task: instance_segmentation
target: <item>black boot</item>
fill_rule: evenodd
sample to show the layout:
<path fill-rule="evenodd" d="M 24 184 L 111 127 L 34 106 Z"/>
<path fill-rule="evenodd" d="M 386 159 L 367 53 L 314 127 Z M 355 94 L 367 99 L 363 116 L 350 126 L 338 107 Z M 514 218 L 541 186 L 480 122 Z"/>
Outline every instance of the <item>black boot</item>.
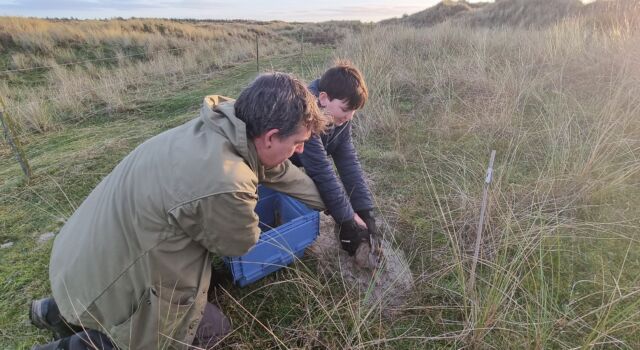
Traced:
<path fill-rule="evenodd" d="M 38 328 L 48 330 L 52 332 L 55 340 L 56 340 L 68 337 L 82 330 L 82 328 L 67 323 L 62 316 L 54 299 L 52 298 L 46 298 L 38 300 L 33 300 L 31 303 L 29 313 L 29 318 L 32 324 Z"/>

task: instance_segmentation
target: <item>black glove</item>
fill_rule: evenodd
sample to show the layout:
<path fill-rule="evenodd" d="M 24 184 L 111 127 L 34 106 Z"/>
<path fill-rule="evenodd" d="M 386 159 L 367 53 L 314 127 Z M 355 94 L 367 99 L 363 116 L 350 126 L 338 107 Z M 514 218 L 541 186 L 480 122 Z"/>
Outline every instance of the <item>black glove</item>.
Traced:
<path fill-rule="evenodd" d="M 371 236 L 377 236 L 377 230 L 375 218 L 373 209 L 369 209 L 365 210 L 361 210 L 355 212 L 364 221 Z"/>
<path fill-rule="evenodd" d="M 367 229 L 360 227 L 353 219 L 347 221 L 340 224 L 339 233 L 339 239 L 341 243 L 342 248 L 351 256 L 355 254 L 358 247 L 361 243 L 366 243 L 370 244 L 369 233 Z"/>

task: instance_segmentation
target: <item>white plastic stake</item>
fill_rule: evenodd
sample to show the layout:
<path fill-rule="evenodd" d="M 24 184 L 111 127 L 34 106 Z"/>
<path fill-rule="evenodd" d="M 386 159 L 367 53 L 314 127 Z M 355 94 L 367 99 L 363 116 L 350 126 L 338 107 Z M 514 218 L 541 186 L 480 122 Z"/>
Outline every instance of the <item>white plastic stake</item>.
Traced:
<path fill-rule="evenodd" d="M 496 151 L 492 150 L 491 152 L 489 165 L 487 171 L 483 188 L 483 194 L 482 205 L 480 214 L 479 223 L 477 228 L 475 246 L 474 253 L 469 282 L 470 290 L 474 290 L 475 280 L 475 272 L 479 255 L 482 238 L 482 234 L 487 203 L 488 195 L 488 189 L 490 184 L 492 180 L 493 170 L 493 166 L 495 158 Z"/>

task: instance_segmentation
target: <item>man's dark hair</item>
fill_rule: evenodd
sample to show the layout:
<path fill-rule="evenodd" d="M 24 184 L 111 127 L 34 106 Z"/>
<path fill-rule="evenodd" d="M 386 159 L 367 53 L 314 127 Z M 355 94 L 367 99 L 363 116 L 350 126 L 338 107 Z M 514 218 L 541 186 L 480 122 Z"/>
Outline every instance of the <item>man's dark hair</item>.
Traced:
<path fill-rule="evenodd" d="M 335 66 L 327 70 L 320 78 L 318 87 L 320 92 L 325 92 L 328 96 L 330 100 L 336 99 L 345 100 L 350 110 L 356 110 L 362 108 L 368 99 L 368 89 L 360 71 L 348 61 L 337 61 Z"/>
<path fill-rule="evenodd" d="M 236 117 L 245 122 L 248 138 L 253 139 L 272 129 L 279 129 L 278 136 L 283 137 L 289 136 L 297 131 L 300 125 L 310 129 L 314 133 L 318 134 L 323 132 L 327 124 L 327 118 L 318 108 L 315 97 L 307 90 L 304 84 L 289 74 L 275 72 L 260 75 L 242 91 L 234 106 Z"/>

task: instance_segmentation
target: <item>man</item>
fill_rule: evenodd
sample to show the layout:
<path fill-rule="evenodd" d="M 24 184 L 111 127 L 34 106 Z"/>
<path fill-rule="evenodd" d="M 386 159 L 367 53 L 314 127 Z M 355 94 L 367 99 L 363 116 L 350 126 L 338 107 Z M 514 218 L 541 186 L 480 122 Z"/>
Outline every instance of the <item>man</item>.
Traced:
<path fill-rule="evenodd" d="M 294 196 L 316 209 L 325 208 L 311 179 L 287 160 L 294 153 L 300 153 L 312 133 L 321 133 L 327 121 L 320 112 L 313 97 L 299 81 L 286 74 L 276 73 L 261 75 L 244 90 L 236 101 L 218 96 L 207 96 L 198 118 L 147 140 L 124 158 L 92 192 L 66 223 L 54 242 L 49 270 L 53 297 L 33 302 L 29 315 L 36 326 L 53 330 L 61 339 L 36 349 L 83 349 L 88 348 L 153 349 L 182 348 L 192 344 L 208 348 L 230 330 L 229 322 L 217 307 L 206 302 L 211 273 L 210 252 L 226 256 L 238 256 L 247 252 L 259 239 L 258 216 L 253 212 L 257 202 L 257 184 L 261 183 Z M 82 326 L 84 331 L 72 334 Z"/>
<path fill-rule="evenodd" d="M 350 255 L 354 255 L 359 245 L 363 243 L 370 243 L 370 235 L 376 235 L 376 225 L 373 209 L 374 207 L 371 194 L 366 182 L 351 136 L 351 122 L 356 111 L 364 106 L 368 97 L 367 87 L 360 71 L 347 61 L 339 61 L 335 66 L 329 69 L 318 79 L 312 82 L 308 88 L 317 98 L 317 103 L 332 120 L 332 127 L 322 135 L 314 135 L 306 142 L 304 152 L 292 156 L 291 160 L 295 165 L 304 167 L 307 174 L 313 179 L 330 214 L 339 226 L 339 237 L 342 246 Z M 328 156 L 331 157 L 340 176 L 340 181 L 334 171 Z"/>

